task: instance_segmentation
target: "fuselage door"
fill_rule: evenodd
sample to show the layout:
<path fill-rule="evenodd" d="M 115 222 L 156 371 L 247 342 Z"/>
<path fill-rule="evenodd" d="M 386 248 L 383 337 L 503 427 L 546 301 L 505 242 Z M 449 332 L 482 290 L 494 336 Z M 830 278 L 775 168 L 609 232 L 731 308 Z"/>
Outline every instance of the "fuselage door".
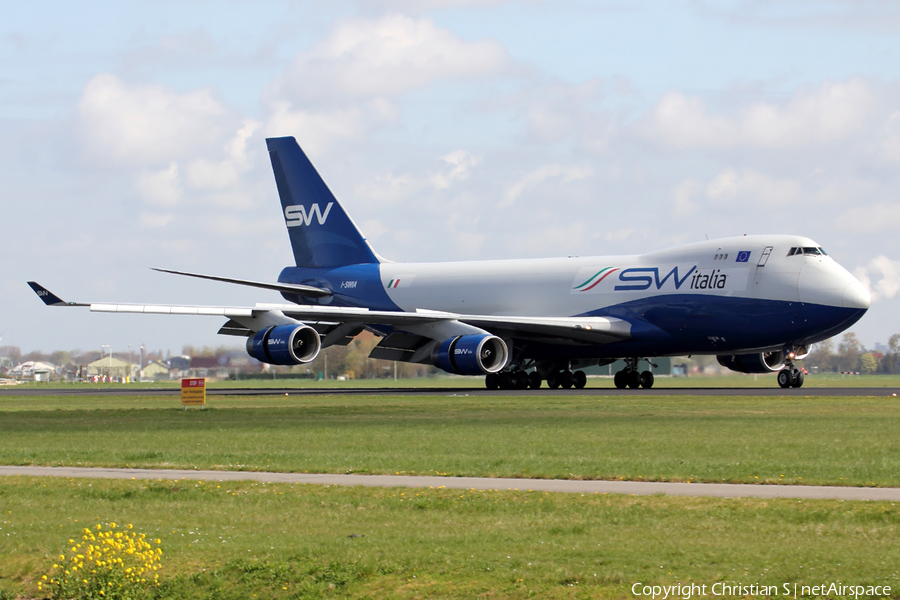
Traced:
<path fill-rule="evenodd" d="M 773 247 L 767 245 L 763 251 L 758 263 L 758 267 L 763 267 L 765 266 L 772 251 Z"/>

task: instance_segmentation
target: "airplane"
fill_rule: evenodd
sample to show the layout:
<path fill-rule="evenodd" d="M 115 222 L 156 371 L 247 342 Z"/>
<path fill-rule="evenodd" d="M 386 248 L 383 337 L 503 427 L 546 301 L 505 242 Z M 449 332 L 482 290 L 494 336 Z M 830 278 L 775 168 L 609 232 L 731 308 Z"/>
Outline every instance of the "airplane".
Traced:
<path fill-rule="evenodd" d="M 740 373 L 776 373 L 781 388 L 802 387 L 805 375 L 795 362 L 807 356 L 810 346 L 848 329 L 866 313 L 872 299 L 864 286 L 811 239 L 793 235 L 749 235 L 704 241 L 639 255 L 452 262 L 398 263 L 381 258 L 373 249 L 292 136 L 265 140 L 296 265 L 283 268 L 275 283 L 160 269 L 156 271 L 278 291 L 289 304 L 257 304 L 252 307 L 152 305 L 65 302 L 34 281 L 28 284 L 49 306 L 82 306 L 96 312 L 221 316 L 227 320 L 217 333 L 247 338 L 247 353 L 264 364 L 297 365 L 312 362 L 324 347 L 348 343 L 365 329 L 381 338 L 369 357 L 433 365 L 449 373 L 483 377 L 487 389 L 568 388 L 585 387 L 584 368 L 624 360 L 625 367 L 614 375 L 615 388 L 652 388 L 655 376 L 639 364 L 663 356 L 715 355 L 721 365 Z"/>

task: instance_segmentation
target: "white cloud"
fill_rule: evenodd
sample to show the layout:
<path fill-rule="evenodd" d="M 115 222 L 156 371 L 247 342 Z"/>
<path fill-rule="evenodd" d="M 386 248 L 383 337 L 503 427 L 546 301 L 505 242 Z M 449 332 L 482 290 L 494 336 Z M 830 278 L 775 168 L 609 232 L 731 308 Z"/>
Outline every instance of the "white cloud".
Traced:
<path fill-rule="evenodd" d="M 179 203 L 182 195 L 181 180 L 177 164 L 173 162 L 166 168 L 158 171 L 142 173 L 137 177 L 137 187 L 145 202 L 150 205 L 164 207 L 172 207 Z"/>
<path fill-rule="evenodd" d="M 228 142 L 222 148 L 225 157 L 220 160 L 213 160 L 204 157 L 188 162 L 185 170 L 187 183 L 194 189 L 211 190 L 219 190 L 232 188 L 237 185 L 240 178 L 251 168 L 253 156 L 257 150 L 248 148 L 247 141 L 261 124 L 251 119 L 246 119 L 244 124 Z"/>
<path fill-rule="evenodd" d="M 313 44 L 310 49 L 297 55 L 291 65 L 271 84 L 267 94 L 274 98 L 287 98 L 293 101 L 314 101 L 394 95 L 423 86 L 435 79 L 494 75 L 509 67 L 510 59 L 505 49 L 495 40 L 466 41 L 456 36 L 449 29 L 437 27 L 430 19 L 391 15 L 373 19 L 348 18 L 338 22 L 327 37 Z"/>
<path fill-rule="evenodd" d="M 396 122 L 399 118 L 399 110 L 391 103 L 381 99 L 373 99 L 360 105 L 343 108 L 328 108 L 320 110 L 301 109 L 295 108 L 288 101 L 279 101 L 269 106 L 270 112 L 265 128 L 265 135 L 276 137 L 290 135 L 296 136 L 308 154 L 323 154 L 335 145 L 348 140 L 359 140 L 372 130 Z"/>
<path fill-rule="evenodd" d="M 900 203 L 879 202 L 868 206 L 857 204 L 835 219 L 835 224 L 844 230 L 854 233 L 869 234 L 889 231 L 893 232 L 900 228 Z"/>
<path fill-rule="evenodd" d="M 567 183 L 590 176 L 592 172 L 589 167 L 579 166 L 566 167 L 557 164 L 543 165 L 530 172 L 513 184 L 507 187 L 499 207 L 504 208 L 512 205 L 518 197 L 527 190 L 532 188 L 551 177 L 561 177 L 563 182 Z"/>
<path fill-rule="evenodd" d="M 705 195 L 710 201 L 721 204 L 739 202 L 768 207 L 786 206 L 801 199 L 802 187 L 798 181 L 790 179 L 776 179 L 755 170 L 747 168 L 739 170 L 727 167 L 714 177 L 705 188 Z"/>
<path fill-rule="evenodd" d="M 676 216 L 684 216 L 692 214 L 698 209 L 697 197 L 704 189 L 703 184 L 695 179 L 687 179 L 680 182 L 672 189 L 673 203 L 673 211 Z"/>
<path fill-rule="evenodd" d="M 900 112 L 894 112 L 888 118 L 884 128 L 884 139 L 882 140 L 881 147 L 886 159 L 892 162 L 900 163 Z"/>
<path fill-rule="evenodd" d="M 900 293 L 900 261 L 892 260 L 883 255 L 879 255 L 864 266 L 857 268 L 854 273 L 859 280 L 868 290 L 874 302 L 895 297 Z"/>
<path fill-rule="evenodd" d="M 398 175 L 389 174 L 376 176 L 374 181 L 358 186 L 355 192 L 355 196 L 380 205 L 391 204 L 412 194 L 422 189 L 422 182 L 409 175 Z"/>
<path fill-rule="evenodd" d="M 682 148 L 693 147 L 726 148 L 740 146 L 767 148 L 793 148 L 841 141 L 864 132 L 886 103 L 879 89 L 863 78 L 854 77 L 842 82 L 826 81 L 816 89 L 798 91 L 790 101 L 781 105 L 765 102 L 758 102 L 739 110 L 735 116 L 712 115 L 701 97 L 689 97 L 677 90 L 668 91 L 644 117 L 638 128 L 640 134 L 664 145 Z"/>
<path fill-rule="evenodd" d="M 431 182 L 436 190 L 448 189 L 453 181 L 458 180 L 462 181 L 468 178 L 472 167 L 473 167 L 480 161 L 480 157 L 477 157 L 464 150 L 459 149 L 449 153 L 441 159 L 451 167 L 448 171 L 434 174 L 431 178 Z"/>
<path fill-rule="evenodd" d="M 815 194 L 806 190 L 800 181 L 792 179 L 778 179 L 750 168 L 737 169 L 727 166 L 705 184 L 695 178 L 687 178 L 671 188 L 673 214 L 680 217 L 692 215 L 698 212 L 702 207 L 713 205 L 718 207 L 733 206 L 746 206 L 772 208 L 795 205 L 807 201 L 813 201 Z"/>
<path fill-rule="evenodd" d="M 113 75 L 106 73 L 93 77 L 86 85 L 79 102 L 77 112 L 78 125 L 83 145 L 90 156 L 104 163 L 131 166 L 149 166 L 192 155 L 223 138 L 229 127 L 229 112 L 226 106 L 214 97 L 212 90 L 208 88 L 200 89 L 181 94 L 162 85 L 152 84 L 129 85 Z"/>
<path fill-rule="evenodd" d="M 170 213 L 154 213 L 144 212 L 139 215 L 140 223 L 144 226 L 150 228 L 156 228 L 163 227 L 173 220 L 174 216 Z"/>

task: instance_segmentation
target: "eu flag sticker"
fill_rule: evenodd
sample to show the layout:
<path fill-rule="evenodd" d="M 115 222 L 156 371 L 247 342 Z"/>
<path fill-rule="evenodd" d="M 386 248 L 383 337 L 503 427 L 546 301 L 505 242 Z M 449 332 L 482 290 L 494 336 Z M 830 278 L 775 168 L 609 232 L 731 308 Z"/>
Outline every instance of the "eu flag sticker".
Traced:
<path fill-rule="evenodd" d="M 747 263 L 749 260 L 752 251 L 740 251 L 737 255 L 736 262 L 741 263 Z"/>

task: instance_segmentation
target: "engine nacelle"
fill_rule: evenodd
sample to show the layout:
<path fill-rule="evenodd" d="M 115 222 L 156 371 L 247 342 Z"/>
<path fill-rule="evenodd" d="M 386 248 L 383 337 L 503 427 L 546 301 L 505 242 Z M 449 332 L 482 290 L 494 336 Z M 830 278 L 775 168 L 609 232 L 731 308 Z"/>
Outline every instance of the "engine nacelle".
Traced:
<path fill-rule="evenodd" d="M 321 344 L 318 332 L 314 329 L 306 325 L 281 325 L 267 328 L 258 332 L 247 340 L 247 351 L 250 356 L 262 362 L 277 365 L 296 365 L 310 362 L 316 358 L 320 350 Z"/>
<path fill-rule="evenodd" d="M 805 358 L 809 355 L 810 351 L 810 346 L 794 346 L 792 352 L 792 358 L 797 360 L 801 360 Z"/>
<path fill-rule="evenodd" d="M 435 365 L 444 370 L 451 373 L 465 375 L 480 375 L 499 372 L 506 364 L 508 359 L 508 350 L 504 341 L 499 337 L 487 334 L 481 335 L 468 335 L 451 338 L 441 343 L 433 357 Z"/>
<path fill-rule="evenodd" d="M 742 373 L 755 374 L 775 372 L 783 369 L 785 365 L 785 356 L 783 351 L 775 351 L 741 355 L 722 355 L 716 356 L 719 364 L 730 369 Z"/>

